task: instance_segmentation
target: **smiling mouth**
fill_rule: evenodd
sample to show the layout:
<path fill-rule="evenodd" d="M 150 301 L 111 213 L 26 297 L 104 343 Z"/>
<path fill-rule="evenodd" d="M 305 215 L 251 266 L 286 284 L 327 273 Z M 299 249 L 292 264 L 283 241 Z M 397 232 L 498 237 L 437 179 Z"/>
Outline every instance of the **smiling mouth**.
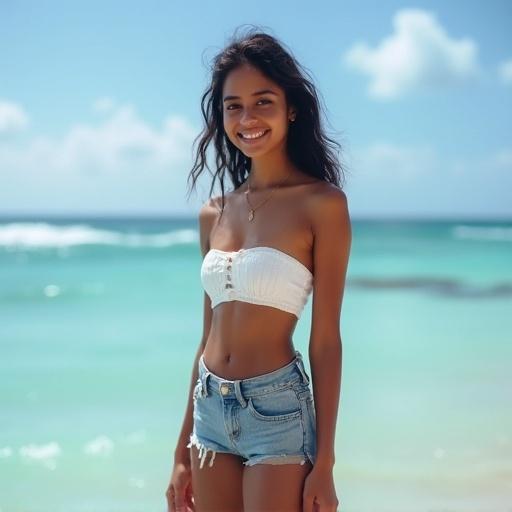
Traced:
<path fill-rule="evenodd" d="M 238 137 L 245 142 L 248 141 L 248 142 L 258 140 L 265 136 L 270 130 L 271 129 L 267 129 L 261 131 L 259 136 L 249 136 L 251 137 L 242 136 L 244 135 L 240 132 L 237 133 Z"/>

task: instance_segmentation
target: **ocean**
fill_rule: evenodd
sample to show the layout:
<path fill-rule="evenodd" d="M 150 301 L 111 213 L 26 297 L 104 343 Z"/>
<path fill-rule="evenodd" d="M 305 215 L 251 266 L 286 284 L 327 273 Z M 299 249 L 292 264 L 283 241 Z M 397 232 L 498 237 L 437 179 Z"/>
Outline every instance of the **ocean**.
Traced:
<path fill-rule="evenodd" d="M 171 474 L 174 448 L 183 418 L 194 356 L 201 338 L 203 293 L 199 273 L 201 261 L 197 218 L 130 219 L 70 218 L 1 218 L 0 227 L 0 512 L 166 512 L 165 492 Z M 353 238 L 340 326 L 343 343 L 342 385 L 337 428 L 335 480 L 342 512 L 510 512 L 512 508 L 512 221 L 454 220 L 352 220 Z M 295 347 L 303 353 L 309 373 L 308 346 L 312 301 L 310 297 L 293 336 Z"/>

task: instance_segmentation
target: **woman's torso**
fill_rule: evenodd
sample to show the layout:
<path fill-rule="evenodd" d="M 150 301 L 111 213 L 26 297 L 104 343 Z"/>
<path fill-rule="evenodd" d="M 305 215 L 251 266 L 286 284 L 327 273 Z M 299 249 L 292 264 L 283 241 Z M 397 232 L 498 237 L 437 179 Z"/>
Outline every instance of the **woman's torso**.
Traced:
<path fill-rule="evenodd" d="M 291 313 L 272 307 L 233 300 L 220 303 L 212 309 L 211 327 L 203 353 L 206 366 L 214 373 L 227 379 L 249 378 L 269 372 L 290 362 L 295 355 L 292 338 L 298 319 Z M 243 192 L 246 186 L 225 195 L 225 211 L 218 216 L 209 236 L 209 247 L 215 250 L 232 251 L 262 246 L 275 248 L 290 255 L 313 273 L 313 234 L 308 213 L 308 198 L 323 182 L 308 176 L 299 183 L 276 190 L 268 201 L 256 210 L 253 221 L 248 221 L 249 208 Z M 254 208 L 268 197 L 269 191 L 250 195 L 249 199 Z"/>

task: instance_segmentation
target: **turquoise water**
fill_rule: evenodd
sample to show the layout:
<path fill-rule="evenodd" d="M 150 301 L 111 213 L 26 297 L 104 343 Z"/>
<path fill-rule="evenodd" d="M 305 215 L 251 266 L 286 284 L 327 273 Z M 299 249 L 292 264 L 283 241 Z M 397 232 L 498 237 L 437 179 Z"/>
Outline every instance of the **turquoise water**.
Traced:
<path fill-rule="evenodd" d="M 92 512 L 165 511 L 165 491 L 172 467 L 173 452 L 185 408 L 194 355 L 202 333 L 202 290 L 199 275 L 201 260 L 196 219 L 109 220 L 95 219 L 2 219 L 0 227 L 0 512 Z M 389 511 L 512 511 L 512 222 L 454 221 L 353 221 L 353 242 L 342 314 L 343 362 L 342 392 L 338 419 L 335 474 L 337 493 L 344 512 Z M 294 334 L 295 347 L 303 352 L 308 372 L 307 347 L 311 318 L 311 297 Z"/>

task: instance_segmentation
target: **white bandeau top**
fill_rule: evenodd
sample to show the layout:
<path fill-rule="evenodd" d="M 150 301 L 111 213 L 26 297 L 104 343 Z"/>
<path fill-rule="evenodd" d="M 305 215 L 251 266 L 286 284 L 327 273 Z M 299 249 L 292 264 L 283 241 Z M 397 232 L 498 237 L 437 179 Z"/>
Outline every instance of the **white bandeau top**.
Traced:
<path fill-rule="evenodd" d="M 295 314 L 299 319 L 313 286 L 313 275 L 308 268 L 291 255 L 271 247 L 260 246 L 236 251 L 225 251 L 217 249 L 210 249 L 204 257 L 201 268 L 201 282 L 210 299 L 212 308 L 222 302 L 235 300 L 274 307 Z"/>

